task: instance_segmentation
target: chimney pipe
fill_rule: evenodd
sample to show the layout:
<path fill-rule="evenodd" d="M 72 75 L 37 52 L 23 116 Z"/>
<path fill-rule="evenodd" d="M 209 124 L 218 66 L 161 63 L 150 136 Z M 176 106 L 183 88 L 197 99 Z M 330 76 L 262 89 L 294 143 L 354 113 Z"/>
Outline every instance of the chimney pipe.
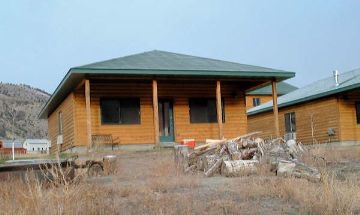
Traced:
<path fill-rule="evenodd" d="M 339 74 L 338 70 L 334 70 L 333 73 L 335 84 L 336 88 L 339 84 Z"/>

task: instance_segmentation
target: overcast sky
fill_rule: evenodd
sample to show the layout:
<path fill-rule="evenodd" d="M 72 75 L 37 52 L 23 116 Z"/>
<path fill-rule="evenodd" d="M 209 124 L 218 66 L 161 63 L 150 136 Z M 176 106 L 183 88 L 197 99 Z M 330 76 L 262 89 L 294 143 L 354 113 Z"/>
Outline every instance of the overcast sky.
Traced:
<path fill-rule="evenodd" d="M 296 77 L 288 82 L 301 87 L 311 82 L 331 75 L 333 70 L 337 69 L 342 72 L 360 67 L 360 1 L 320 0 L 283 1 L 197 0 L 153 0 L 102 1 L 78 0 L 11 0 L 0 2 L 0 81 L 5 82 L 29 84 L 52 93 L 66 73 L 71 67 L 156 49 L 268 67 L 296 72 Z"/>

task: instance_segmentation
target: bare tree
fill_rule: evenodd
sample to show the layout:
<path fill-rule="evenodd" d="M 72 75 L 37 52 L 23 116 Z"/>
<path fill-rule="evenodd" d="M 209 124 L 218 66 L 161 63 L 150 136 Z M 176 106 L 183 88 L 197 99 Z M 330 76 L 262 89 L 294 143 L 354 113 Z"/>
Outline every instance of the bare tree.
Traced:
<path fill-rule="evenodd" d="M 310 118 L 311 131 L 312 141 L 313 144 L 317 142 L 315 138 L 315 120 L 314 113 L 311 113 Z"/>

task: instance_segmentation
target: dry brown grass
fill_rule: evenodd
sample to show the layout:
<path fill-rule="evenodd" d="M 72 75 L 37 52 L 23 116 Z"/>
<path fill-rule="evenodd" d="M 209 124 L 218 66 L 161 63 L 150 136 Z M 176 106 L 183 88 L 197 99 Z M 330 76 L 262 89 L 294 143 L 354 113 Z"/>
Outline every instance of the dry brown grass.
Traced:
<path fill-rule="evenodd" d="M 328 145 L 330 146 L 323 145 L 317 144 L 319 145 L 314 145 L 310 147 L 310 152 L 314 155 L 318 156 L 319 157 L 326 158 L 326 161 L 331 162 L 352 161 L 359 161 L 360 157 L 360 147 L 358 146 L 349 147 L 351 146 L 343 147 Z"/>
<path fill-rule="evenodd" d="M 348 214 L 360 212 L 360 184 L 356 178 L 346 175 L 344 180 L 338 180 L 335 176 L 326 166 L 322 168 L 322 182 L 316 183 L 301 179 L 276 177 L 273 173 L 268 171 L 268 166 L 261 166 L 256 174 L 234 178 L 226 178 L 217 176 L 210 178 L 206 178 L 201 174 L 184 175 L 176 171 L 173 165 L 173 158 L 171 152 L 132 153 L 121 155 L 117 175 L 95 179 L 83 178 L 76 183 L 60 184 L 50 186 L 36 179 L 33 174 L 29 174 L 25 181 L 18 180 L 4 181 L 0 187 L 0 214 L 154 214 L 237 214 L 241 213 L 258 214 Z"/>

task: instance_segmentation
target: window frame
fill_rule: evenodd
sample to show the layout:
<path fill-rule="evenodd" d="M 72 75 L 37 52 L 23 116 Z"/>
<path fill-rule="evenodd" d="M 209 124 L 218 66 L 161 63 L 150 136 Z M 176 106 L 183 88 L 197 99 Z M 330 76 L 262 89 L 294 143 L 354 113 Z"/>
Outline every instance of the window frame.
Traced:
<path fill-rule="evenodd" d="M 253 107 L 256 107 L 261 105 L 261 99 L 258 97 L 253 97 Z M 256 102 L 257 101 L 259 102 Z"/>
<path fill-rule="evenodd" d="M 356 123 L 359 124 L 360 124 L 360 101 L 355 101 L 355 109 Z"/>
<path fill-rule="evenodd" d="M 100 99 L 100 121 L 101 125 L 107 125 L 105 126 L 112 125 L 140 125 L 141 123 L 141 98 L 139 97 L 103 97 L 101 98 Z M 121 100 L 135 100 L 137 101 L 138 109 L 138 119 L 136 123 L 126 123 L 122 122 L 121 115 L 122 117 L 121 106 Z M 102 102 L 105 100 L 116 100 L 119 104 L 119 109 L 120 107 L 119 114 L 119 121 L 117 122 L 104 122 L 103 117 L 102 110 L 103 112 Z"/>
<path fill-rule="evenodd" d="M 296 113 L 294 112 L 289 112 L 284 114 L 285 128 L 285 133 L 295 133 L 296 131 Z M 289 121 L 290 125 L 289 123 L 290 130 L 287 129 L 287 114 L 289 117 Z M 293 120 L 293 124 L 292 122 Z M 293 126 L 294 124 L 294 128 Z"/>
<path fill-rule="evenodd" d="M 191 117 L 192 116 L 191 111 L 191 105 L 192 101 L 206 100 L 208 102 L 210 100 L 215 100 L 215 105 L 216 107 L 216 98 L 212 97 L 202 98 L 198 98 L 199 97 L 195 98 L 190 98 L 188 99 L 189 117 L 190 124 L 211 124 L 218 123 L 217 110 L 215 107 L 216 120 L 217 121 L 209 121 L 209 115 L 206 117 L 208 117 L 208 121 L 206 122 L 194 122 Z M 223 98 L 221 98 L 222 112 L 222 123 L 225 123 L 225 99 Z"/>

